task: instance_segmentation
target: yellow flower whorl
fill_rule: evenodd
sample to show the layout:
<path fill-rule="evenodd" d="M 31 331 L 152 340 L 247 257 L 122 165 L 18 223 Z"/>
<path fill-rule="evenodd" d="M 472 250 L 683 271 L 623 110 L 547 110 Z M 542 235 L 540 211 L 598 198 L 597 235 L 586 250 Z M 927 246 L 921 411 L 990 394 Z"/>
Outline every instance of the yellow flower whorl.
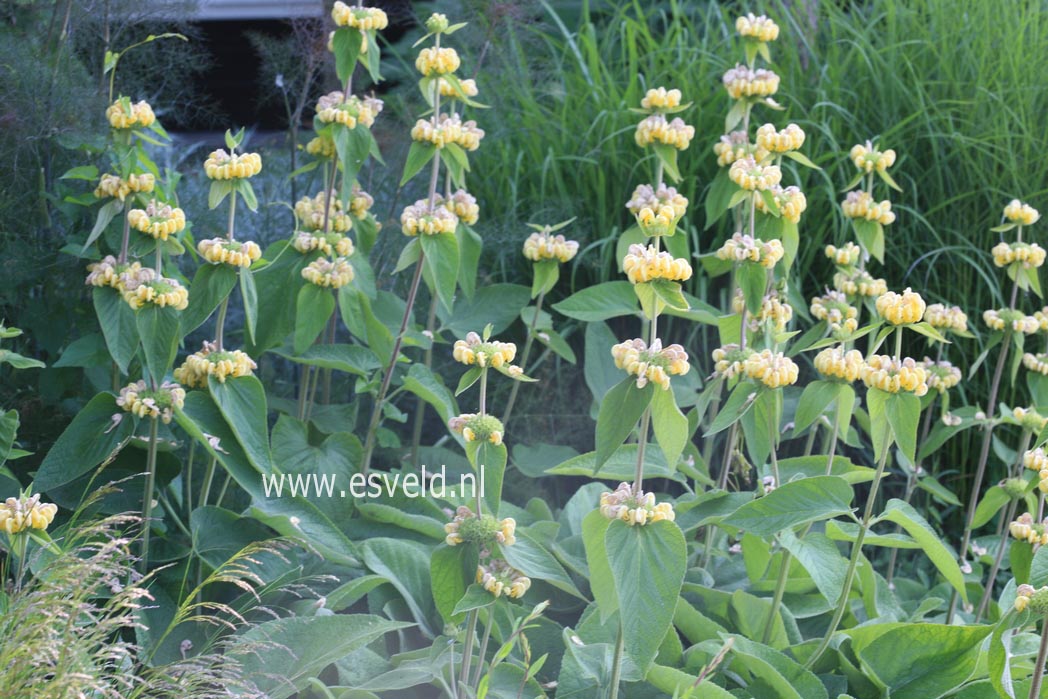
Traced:
<path fill-rule="evenodd" d="M 880 316 L 893 325 L 913 324 L 922 321 L 926 308 L 926 303 L 920 295 L 908 288 L 901 294 L 889 291 L 879 296 L 875 303 L 876 310 Z"/>
<path fill-rule="evenodd" d="M 209 154 L 204 166 L 205 172 L 209 179 L 218 180 L 246 179 L 256 175 L 262 170 L 262 159 L 257 153 L 230 154 L 225 149 L 218 149 Z"/>

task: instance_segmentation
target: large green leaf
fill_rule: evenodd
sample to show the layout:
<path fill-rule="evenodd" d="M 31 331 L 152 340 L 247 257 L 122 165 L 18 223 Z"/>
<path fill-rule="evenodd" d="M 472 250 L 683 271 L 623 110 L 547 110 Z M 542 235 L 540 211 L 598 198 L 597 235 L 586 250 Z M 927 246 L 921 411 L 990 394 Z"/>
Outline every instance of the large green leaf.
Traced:
<path fill-rule="evenodd" d="M 915 462 L 917 435 L 921 409 L 920 399 L 912 393 L 895 393 L 889 399 L 885 407 L 885 412 L 896 442 L 902 452 L 911 463 Z"/>
<path fill-rule="evenodd" d="M 192 536 L 194 552 L 208 565 L 216 569 L 253 542 L 269 539 L 272 533 L 258 521 L 246 517 L 242 517 L 231 511 L 218 507 L 206 506 L 196 508 L 190 515 L 190 529 Z"/>
<path fill-rule="evenodd" d="M 464 337 L 469 332 L 474 331 L 479 332 L 490 323 L 493 335 L 501 332 L 517 319 L 522 308 L 528 303 L 529 291 L 527 287 L 516 284 L 494 284 L 480 287 L 471 298 L 457 298 L 452 314 L 442 307 L 438 309 L 438 314 L 442 319 L 443 329 L 459 337 Z"/>
<path fill-rule="evenodd" d="M 582 536 L 585 549 L 591 591 L 600 611 L 602 621 L 605 621 L 618 610 L 618 599 L 608 557 L 605 537 L 611 521 L 598 510 L 591 510 L 582 521 Z"/>
<path fill-rule="evenodd" d="M 481 495 L 491 514 L 497 516 L 501 505 L 502 488 L 507 460 L 507 450 L 504 444 L 493 444 L 487 440 L 470 442 L 466 446 L 467 457 L 477 474 L 478 480 L 478 488 L 482 489 Z"/>
<path fill-rule="evenodd" d="M 245 317 L 245 328 L 249 342 L 254 345 L 258 316 L 258 294 L 253 271 L 248 268 L 241 268 L 239 276 L 241 293 L 243 301 Z"/>
<path fill-rule="evenodd" d="M 847 562 L 842 556 L 836 544 L 825 535 L 817 532 L 810 532 L 802 538 L 798 538 L 790 528 L 780 531 L 779 541 L 806 570 L 825 599 L 832 605 L 837 603 L 842 593 L 847 569 Z"/>
<path fill-rule="evenodd" d="M 914 508 L 902 500 L 892 499 L 887 503 L 885 511 L 878 517 L 878 521 L 889 521 L 900 525 L 912 538 L 918 542 L 925 553 L 939 571 L 961 596 L 967 602 L 967 593 L 962 572 L 957 562 L 957 558 L 943 542 L 942 538 Z"/>
<path fill-rule="evenodd" d="M 651 420 L 656 440 L 661 448 L 665 457 L 671 468 L 675 468 L 689 439 L 690 433 L 687 419 L 677 406 L 672 390 L 657 389 L 653 391 Z"/>
<path fill-rule="evenodd" d="M 825 687 L 818 677 L 782 652 L 748 639 L 736 634 L 733 638 L 732 653 L 736 660 L 731 666 L 736 667 L 736 662 L 754 677 L 754 683 L 767 690 L 762 696 L 776 697 L 780 699 L 827 699 L 828 695 Z"/>
<path fill-rule="evenodd" d="M 133 433 L 134 422 L 131 415 L 116 405 L 114 395 L 107 393 L 100 393 L 90 400 L 60 435 L 44 459 L 35 477 L 34 486 L 36 491 L 43 492 L 72 481 L 100 464 L 125 440 Z M 123 416 L 120 422 L 114 429 L 112 419 L 113 414 Z"/>
<path fill-rule="evenodd" d="M 768 271 L 759 264 L 751 262 L 738 263 L 736 274 L 737 282 L 743 293 L 746 309 L 752 314 L 757 314 L 760 310 L 767 286 L 768 280 Z"/>
<path fill-rule="evenodd" d="M 138 348 L 138 333 L 135 313 L 117 290 L 108 288 L 93 288 L 92 298 L 109 353 L 123 374 L 128 374 L 128 366 Z"/>
<path fill-rule="evenodd" d="M 297 616 L 270 620 L 257 625 L 237 637 L 229 651 L 242 665 L 242 671 L 270 699 L 285 699 L 303 689 L 328 666 L 354 651 L 382 638 L 387 633 L 413 625 L 408 623 L 394 621 L 371 615 L 355 614 L 353 615 Z"/>
<path fill-rule="evenodd" d="M 368 348 L 362 345 L 342 344 L 315 344 L 306 349 L 301 355 L 294 355 L 285 348 L 268 350 L 295 363 L 346 372 L 360 376 L 366 376 L 381 366 L 375 354 Z"/>
<path fill-rule="evenodd" d="M 527 531 L 518 529 L 516 535 L 517 541 L 513 545 L 499 547 L 505 558 L 511 565 L 535 580 L 540 580 L 581 599 L 585 599 L 581 594 L 562 566 L 552 554 Z"/>
<path fill-rule="evenodd" d="M 643 414 L 651 402 L 654 386 L 650 382 L 642 388 L 637 388 L 635 377 L 627 377 L 607 393 L 602 400 L 596 424 L 595 444 L 596 448 L 596 469 L 600 468 L 631 434 Z"/>
<path fill-rule="evenodd" d="M 332 291 L 312 284 L 305 284 L 300 290 L 297 297 L 293 348 L 296 354 L 302 354 L 314 342 L 324 329 L 335 309 L 336 301 Z"/>
<path fill-rule="evenodd" d="M 137 327 L 141 340 L 147 366 L 154 381 L 158 384 L 162 383 L 176 356 L 180 334 L 180 312 L 171 307 L 159 307 L 152 304 L 148 304 L 136 312 Z"/>
<path fill-rule="evenodd" d="M 231 266 L 224 264 L 204 264 L 199 267 L 190 285 L 188 307 L 182 312 L 182 333 L 188 334 L 203 324 L 219 305 L 223 299 L 227 298 L 237 282 L 237 274 Z"/>
<path fill-rule="evenodd" d="M 800 434 L 826 411 L 827 407 L 839 396 L 842 384 L 835 382 L 816 380 L 806 386 L 797 404 L 794 421 L 794 435 Z"/>
<path fill-rule="evenodd" d="M 745 504 L 726 519 L 725 523 L 758 535 L 771 535 L 798 525 L 832 518 L 850 512 L 853 490 L 848 482 L 838 476 L 816 476 L 786 483 L 764 496 Z"/>
<path fill-rule="evenodd" d="M 590 452 L 572 457 L 561 463 L 545 471 L 546 475 L 579 476 L 619 482 L 632 479 L 635 475 L 639 449 L 638 444 L 624 444 L 618 448 L 598 470 L 596 452 Z M 670 468 L 657 444 L 648 444 L 645 451 L 644 470 L 645 478 L 667 478 L 672 480 L 683 481 L 681 473 Z"/>
<path fill-rule="evenodd" d="M 625 315 L 635 315 L 638 311 L 638 302 L 632 286 L 628 281 L 611 281 L 584 288 L 563 301 L 553 305 L 554 310 L 568 317 L 587 322 L 601 321 Z"/>
<path fill-rule="evenodd" d="M 447 623 L 461 623 L 463 615 L 454 614 L 455 607 L 462 598 L 468 586 L 474 579 L 477 563 L 477 553 L 474 547 L 461 545 L 453 547 L 442 545 L 434 550 L 430 560 L 430 577 L 432 593 L 436 609 Z"/>
<path fill-rule="evenodd" d="M 991 626 L 951 626 L 936 624 L 919 623 L 902 625 L 888 630 L 857 651 L 858 658 L 873 680 L 888 691 L 893 699 L 926 699 L 943 696 L 969 679 L 975 671 L 982 642 L 993 631 Z"/>
<path fill-rule="evenodd" d="M 454 397 L 444 384 L 442 378 L 422 364 L 413 364 L 404 379 L 403 385 L 406 390 L 418 396 L 434 407 L 437 412 L 445 422 L 458 413 L 458 407 Z"/>
<path fill-rule="evenodd" d="M 424 257 L 428 277 L 440 300 L 446 309 L 451 310 L 453 306 L 455 290 L 457 285 L 459 262 L 459 250 L 457 238 L 453 232 L 434 235 L 423 235 L 419 238 Z"/>
<path fill-rule="evenodd" d="M 430 621 L 436 610 L 430 585 L 430 561 L 428 547 L 407 540 L 387 538 L 374 538 L 363 542 L 360 547 L 363 559 L 368 568 L 375 573 L 386 577 L 399 592 L 421 628 L 427 635 L 432 636 L 433 630 Z"/>
<path fill-rule="evenodd" d="M 268 491 L 263 476 L 279 479 L 280 473 L 274 470 L 258 468 L 250 459 L 213 399 L 206 391 L 192 391 L 187 395 L 183 409 L 176 412 L 176 419 L 181 427 L 213 457 L 252 498 L 251 516 L 271 527 L 284 536 L 305 540 L 329 562 L 349 566 L 360 566 L 355 545 L 314 503 L 302 496 L 291 496 L 286 487 L 280 494 Z M 271 489 L 276 483 L 271 479 L 268 483 Z"/>
<path fill-rule="evenodd" d="M 608 527 L 605 537 L 605 544 L 615 586 L 621 622 L 625 638 L 625 650 L 643 672 L 650 666 L 671 624 L 687 565 L 687 548 L 683 534 L 676 524 L 665 520 L 641 526 L 631 526 L 617 519 Z"/>
<path fill-rule="evenodd" d="M 214 401 L 250 460 L 260 472 L 269 472 L 272 462 L 269 441 L 267 417 L 267 405 L 265 391 L 260 381 L 255 377 L 250 375 L 231 379 L 221 382 L 213 377 L 209 377 L 209 388 Z"/>

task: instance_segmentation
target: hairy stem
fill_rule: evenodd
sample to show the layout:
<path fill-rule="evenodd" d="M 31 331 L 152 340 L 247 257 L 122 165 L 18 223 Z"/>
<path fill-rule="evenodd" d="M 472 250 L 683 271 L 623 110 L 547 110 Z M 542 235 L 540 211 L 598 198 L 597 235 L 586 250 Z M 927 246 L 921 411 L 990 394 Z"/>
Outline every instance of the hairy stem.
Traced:
<path fill-rule="evenodd" d="M 869 529 L 876 498 L 884 472 L 889 449 L 885 448 L 878 463 L 856 539 L 853 545 L 843 588 L 832 619 L 823 638 L 815 651 L 804 665 L 810 669 L 827 649 L 848 607 L 848 601 L 854 580 L 864 541 Z"/>
<path fill-rule="evenodd" d="M 525 372 L 527 372 L 527 363 L 533 344 L 537 322 L 539 316 L 541 312 L 545 294 L 540 292 L 536 302 L 535 312 L 529 325 L 525 342 L 520 361 L 520 365 Z M 508 425 L 516 399 L 518 391 L 522 382 L 514 380 L 502 420 L 504 425 Z"/>
<path fill-rule="evenodd" d="M 148 558 L 155 483 L 158 439 L 158 418 L 151 419 L 148 451 L 146 476 L 143 499 L 143 505 L 142 524 L 143 528 L 141 554 L 138 567 L 140 572 L 144 574 L 148 566 Z"/>
<path fill-rule="evenodd" d="M 1048 615 L 1042 621 L 1041 640 L 1032 678 L 1029 696 L 1029 699 L 1039 699 L 1040 697 L 1046 661 L 1048 658 Z"/>

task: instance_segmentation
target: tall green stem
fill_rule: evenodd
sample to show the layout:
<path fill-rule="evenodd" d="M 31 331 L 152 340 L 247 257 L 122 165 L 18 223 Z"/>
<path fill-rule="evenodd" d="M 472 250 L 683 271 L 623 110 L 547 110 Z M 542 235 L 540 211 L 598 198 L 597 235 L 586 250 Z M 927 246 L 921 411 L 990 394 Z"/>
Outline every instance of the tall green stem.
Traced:
<path fill-rule="evenodd" d="M 138 567 L 140 572 L 144 574 L 147 570 L 150 539 L 151 522 L 155 484 L 158 434 L 158 421 L 155 417 L 150 422 L 150 431 L 147 462 L 146 480 L 144 489 L 142 522 L 143 532 L 142 539 L 141 556 Z"/>
<path fill-rule="evenodd" d="M 1048 615 L 1042 621 L 1041 640 L 1032 678 L 1030 690 L 1029 699 L 1040 699 L 1042 685 L 1046 662 L 1048 659 Z"/>
<path fill-rule="evenodd" d="M 400 328 L 396 337 L 389 362 L 378 394 L 375 401 L 365 440 L 361 471 L 365 476 L 369 471 L 376 441 L 376 434 L 381 418 L 383 408 L 407 328 L 411 319 L 422 273 L 425 257 L 420 244 L 420 251 Z M 434 156 L 430 177 L 428 198 L 430 211 L 435 207 L 436 191 L 439 178 L 440 154 Z M 438 125 L 440 109 L 440 92 L 438 79 L 433 86 L 433 100 L 434 108 L 432 122 L 434 126 Z M 440 34 L 435 37 L 435 47 L 440 48 Z"/>
<path fill-rule="evenodd" d="M 536 304 L 535 311 L 528 328 L 526 340 L 521 356 L 520 365 L 526 373 L 528 368 L 527 363 L 533 344 L 537 322 L 543 304 L 545 293 L 540 293 L 537 299 Z M 504 425 L 508 425 L 520 386 L 521 381 L 514 381 L 512 386 L 511 391 L 502 420 Z"/>
<path fill-rule="evenodd" d="M 853 545 L 842 591 L 832 619 L 824 637 L 815 651 L 804 665 L 810 669 L 826 650 L 848 607 L 848 601 L 861 554 L 863 542 L 868 532 L 881 479 L 884 473 L 889 449 L 885 448 L 880 458 L 857 535 L 856 539 Z"/>
<path fill-rule="evenodd" d="M 617 699 L 618 697 L 621 674 L 622 659 L 624 651 L 624 632 L 620 624 L 617 636 L 608 694 L 609 699 Z"/>

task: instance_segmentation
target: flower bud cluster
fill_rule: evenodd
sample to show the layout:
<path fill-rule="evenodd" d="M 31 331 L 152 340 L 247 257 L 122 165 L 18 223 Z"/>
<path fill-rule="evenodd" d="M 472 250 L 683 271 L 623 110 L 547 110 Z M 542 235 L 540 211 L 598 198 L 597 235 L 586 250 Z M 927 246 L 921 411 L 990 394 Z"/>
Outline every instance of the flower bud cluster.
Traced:
<path fill-rule="evenodd" d="M 901 294 L 889 291 L 879 296 L 874 304 L 879 315 L 892 325 L 902 325 L 920 322 L 925 314 L 926 304 L 919 294 L 908 288 Z"/>
<path fill-rule="evenodd" d="M 748 234 L 736 233 L 721 246 L 716 253 L 717 258 L 725 261 L 758 263 L 767 269 L 772 269 L 782 258 L 785 252 L 781 240 L 775 239 L 765 242 Z"/>
<path fill-rule="evenodd" d="M 857 350 L 847 350 L 842 346 L 823 349 L 817 354 L 814 360 L 814 366 L 821 375 L 827 378 L 840 380 L 851 383 L 855 381 L 861 376 L 865 363 L 861 352 Z"/>
<path fill-rule="evenodd" d="M 496 445 L 502 444 L 505 430 L 503 423 L 494 416 L 470 413 L 465 413 L 449 419 L 448 426 L 454 432 L 463 435 L 465 442 L 486 441 Z"/>
<path fill-rule="evenodd" d="M 764 98 L 772 96 L 779 90 L 780 77 L 769 69 L 753 69 L 738 63 L 734 68 L 728 70 L 723 76 L 722 81 L 726 90 L 731 98 L 737 100 L 745 98 Z"/>
<path fill-rule="evenodd" d="M 305 267 L 301 273 L 302 277 L 312 284 L 324 288 L 338 289 L 349 284 L 354 278 L 355 274 L 352 266 L 347 259 L 340 257 L 333 260 L 325 258 L 318 258 Z"/>
<path fill-rule="evenodd" d="M 798 378 L 799 368 L 792 360 L 783 353 L 766 349 L 759 352 L 755 352 L 748 357 L 744 363 L 743 369 L 748 378 L 762 382 L 765 386 L 773 389 L 794 384 Z"/>
<path fill-rule="evenodd" d="M 166 425 L 173 420 L 173 411 L 182 408 L 184 404 L 185 390 L 177 383 L 165 382 L 156 390 L 150 388 L 143 379 L 122 388 L 116 400 L 116 404 L 124 410 L 140 418 L 161 419 Z"/>
<path fill-rule="evenodd" d="M 860 377 L 868 388 L 874 388 L 891 393 L 910 392 L 919 397 L 924 395 L 928 392 L 927 371 L 923 365 L 908 357 L 898 360 L 888 355 L 871 355 L 860 370 Z"/>
<path fill-rule="evenodd" d="M 186 218 L 184 212 L 181 208 L 174 208 L 169 205 L 160 203 L 153 198 L 145 209 L 132 209 L 128 211 L 128 222 L 131 227 L 156 239 L 166 241 L 168 237 L 184 230 L 186 223 Z"/>
<path fill-rule="evenodd" d="M 849 218 L 878 222 L 883 225 L 889 225 L 895 221 L 896 217 L 891 208 L 891 203 L 888 199 L 876 202 L 867 191 L 857 190 L 848 193 L 841 205 L 844 215 Z"/>
<path fill-rule="evenodd" d="M 174 370 L 174 379 L 189 388 L 207 387 L 209 376 L 214 376 L 220 383 L 224 383 L 226 379 L 252 375 L 257 366 L 250 356 L 240 350 L 220 350 L 216 343 L 205 341 L 201 350 L 188 356 L 182 365 Z"/>
<path fill-rule="evenodd" d="M 57 506 L 52 503 L 41 503 L 39 493 L 31 496 L 10 497 L 0 504 L 0 531 L 4 531 L 9 535 L 14 535 L 29 529 L 46 530 L 53 520 L 57 512 Z"/>
<path fill-rule="evenodd" d="M 579 242 L 572 240 L 567 240 L 563 235 L 544 232 L 537 232 L 530 235 L 523 245 L 523 253 L 524 257 L 535 262 L 547 260 L 556 260 L 562 263 L 568 262 L 575 257 L 579 248 Z"/>
<path fill-rule="evenodd" d="M 611 350 L 616 366 L 631 375 L 637 376 L 636 386 L 642 389 L 649 381 L 659 386 L 664 390 L 668 390 L 670 386 L 670 375 L 685 375 L 690 369 L 687 354 L 681 345 L 673 344 L 663 348 L 660 340 L 656 339 L 649 348 L 645 340 L 637 338 L 614 345 Z"/>
<path fill-rule="evenodd" d="M 810 307 L 810 311 L 813 317 L 826 322 L 831 334 L 838 339 L 844 339 L 851 335 L 858 328 L 858 309 L 848 303 L 847 297 L 843 292 L 835 290 L 828 290 L 826 294 L 813 298 Z"/>
<path fill-rule="evenodd" d="M 262 159 L 257 153 L 230 154 L 223 149 L 218 149 L 209 154 L 204 166 L 207 177 L 213 180 L 223 180 L 246 179 L 258 174 L 262 168 Z"/>
<path fill-rule="evenodd" d="M 927 306 L 924 316 L 924 321 L 929 323 L 934 328 L 955 332 L 964 333 L 968 331 L 968 317 L 959 306 L 946 306 L 942 304 L 932 304 Z"/>
<path fill-rule="evenodd" d="M 261 258 L 262 251 L 258 244 L 251 241 L 240 242 L 222 237 L 202 240 L 198 243 L 198 251 L 203 259 L 212 264 L 227 264 L 238 267 L 249 267 L 256 261 Z"/>
<path fill-rule="evenodd" d="M 634 244 L 629 246 L 628 253 L 624 258 L 622 265 L 629 281 L 633 284 L 649 282 L 658 279 L 681 282 L 690 279 L 692 275 L 692 268 L 685 258 L 675 258 L 668 251 L 657 251 L 656 247 L 649 245 Z"/>
<path fill-rule="evenodd" d="M 674 521 L 675 515 L 672 504 L 667 502 L 657 504 L 654 493 L 635 492 L 630 484 L 623 482 L 617 487 L 615 491 L 602 493 L 600 500 L 600 513 L 609 520 L 621 520 L 632 526 L 640 526 L 664 520 Z"/>

